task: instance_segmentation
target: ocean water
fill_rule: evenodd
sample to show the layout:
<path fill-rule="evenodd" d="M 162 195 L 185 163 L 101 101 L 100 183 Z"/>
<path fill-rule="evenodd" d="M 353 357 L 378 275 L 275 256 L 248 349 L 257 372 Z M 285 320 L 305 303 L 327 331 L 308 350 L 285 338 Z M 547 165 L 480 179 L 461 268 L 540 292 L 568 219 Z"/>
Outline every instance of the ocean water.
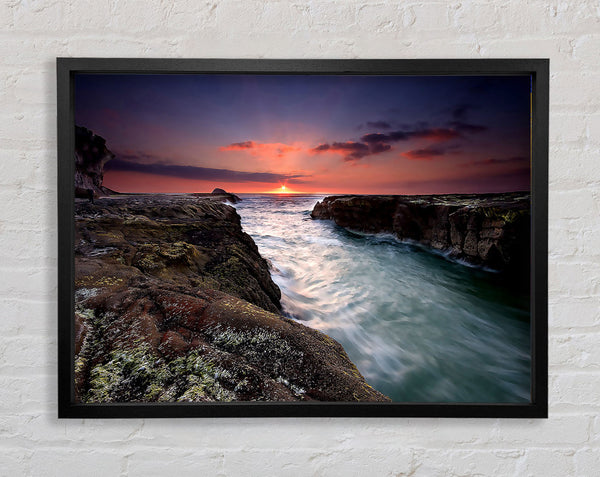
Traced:
<path fill-rule="evenodd" d="M 457 263 L 421 247 L 400 242 L 390 235 L 366 235 L 345 230 L 331 221 L 311 220 L 309 213 L 321 196 L 263 195 L 242 195 L 243 201 L 236 205 L 244 230 L 253 237 L 262 256 L 271 261 L 273 279 L 281 289 L 284 314 L 339 341 L 370 385 L 398 402 L 528 402 L 530 398 L 530 339 L 528 298 L 506 287 L 497 274 Z"/>

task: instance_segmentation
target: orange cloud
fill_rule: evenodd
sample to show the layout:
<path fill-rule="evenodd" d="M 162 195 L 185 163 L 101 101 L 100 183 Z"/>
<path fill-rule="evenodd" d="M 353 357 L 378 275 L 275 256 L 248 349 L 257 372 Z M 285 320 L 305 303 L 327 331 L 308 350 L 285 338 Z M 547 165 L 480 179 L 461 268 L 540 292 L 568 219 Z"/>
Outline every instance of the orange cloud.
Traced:
<path fill-rule="evenodd" d="M 244 141 L 230 144 L 219 148 L 220 151 L 247 151 L 254 156 L 282 157 L 291 152 L 300 151 L 302 148 L 296 145 L 292 145 L 281 143 L 260 143 L 253 141 Z"/>

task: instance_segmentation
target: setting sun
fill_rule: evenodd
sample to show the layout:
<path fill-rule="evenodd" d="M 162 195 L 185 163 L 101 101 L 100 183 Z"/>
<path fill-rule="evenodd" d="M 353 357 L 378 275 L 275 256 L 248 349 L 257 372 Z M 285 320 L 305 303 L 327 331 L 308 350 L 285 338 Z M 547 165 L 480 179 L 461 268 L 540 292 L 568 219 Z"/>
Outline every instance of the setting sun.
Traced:
<path fill-rule="evenodd" d="M 273 194 L 283 194 L 287 195 L 294 194 L 298 194 L 299 192 L 298 190 L 292 189 L 287 185 L 283 184 L 281 184 L 278 188 L 267 191 L 266 192 L 266 193 Z"/>

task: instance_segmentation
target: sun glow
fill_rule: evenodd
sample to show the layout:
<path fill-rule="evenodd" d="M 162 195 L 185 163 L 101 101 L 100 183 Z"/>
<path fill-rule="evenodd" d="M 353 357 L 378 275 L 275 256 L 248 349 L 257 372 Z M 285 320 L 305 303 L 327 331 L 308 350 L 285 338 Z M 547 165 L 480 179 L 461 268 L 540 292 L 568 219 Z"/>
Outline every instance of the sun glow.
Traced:
<path fill-rule="evenodd" d="M 266 193 L 275 194 L 284 194 L 286 195 L 299 193 L 298 191 L 291 189 L 288 185 L 284 184 L 281 184 L 278 188 L 271 190 L 270 190 Z"/>

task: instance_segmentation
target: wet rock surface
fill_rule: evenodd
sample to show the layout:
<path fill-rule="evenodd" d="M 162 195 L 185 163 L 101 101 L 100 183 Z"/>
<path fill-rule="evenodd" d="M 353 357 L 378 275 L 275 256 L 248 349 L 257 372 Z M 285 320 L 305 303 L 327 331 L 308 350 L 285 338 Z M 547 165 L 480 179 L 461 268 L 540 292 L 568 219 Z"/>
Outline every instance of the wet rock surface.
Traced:
<path fill-rule="evenodd" d="M 323 334 L 283 317 L 279 312 L 280 291 L 271 279 L 267 263 L 260 255 L 253 241 L 242 229 L 235 209 L 220 202 L 222 193 L 214 197 L 134 195 L 98 199 L 93 204 L 83 200 L 76 201 L 75 278 L 75 383 L 77 400 L 84 402 L 274 401 L 387 401 L 386 397 L 369 386 L 337 342 Z"/>
<path fill-rule="evenodd" d="M 499 194 L 438 195 L 422 196 L 373 196 L 363 195 L 331 196 L 316 204 L 311 214 L 314 219 L 329 219 L 343 227 L 369 233 L 390 233 L 402 240 L 409 240 L 447 253 L 452 257 L 495 270 L 522 276 L 526 279 L 529 275 L 530 213 L 530 194 L 526 192 Z"/>

